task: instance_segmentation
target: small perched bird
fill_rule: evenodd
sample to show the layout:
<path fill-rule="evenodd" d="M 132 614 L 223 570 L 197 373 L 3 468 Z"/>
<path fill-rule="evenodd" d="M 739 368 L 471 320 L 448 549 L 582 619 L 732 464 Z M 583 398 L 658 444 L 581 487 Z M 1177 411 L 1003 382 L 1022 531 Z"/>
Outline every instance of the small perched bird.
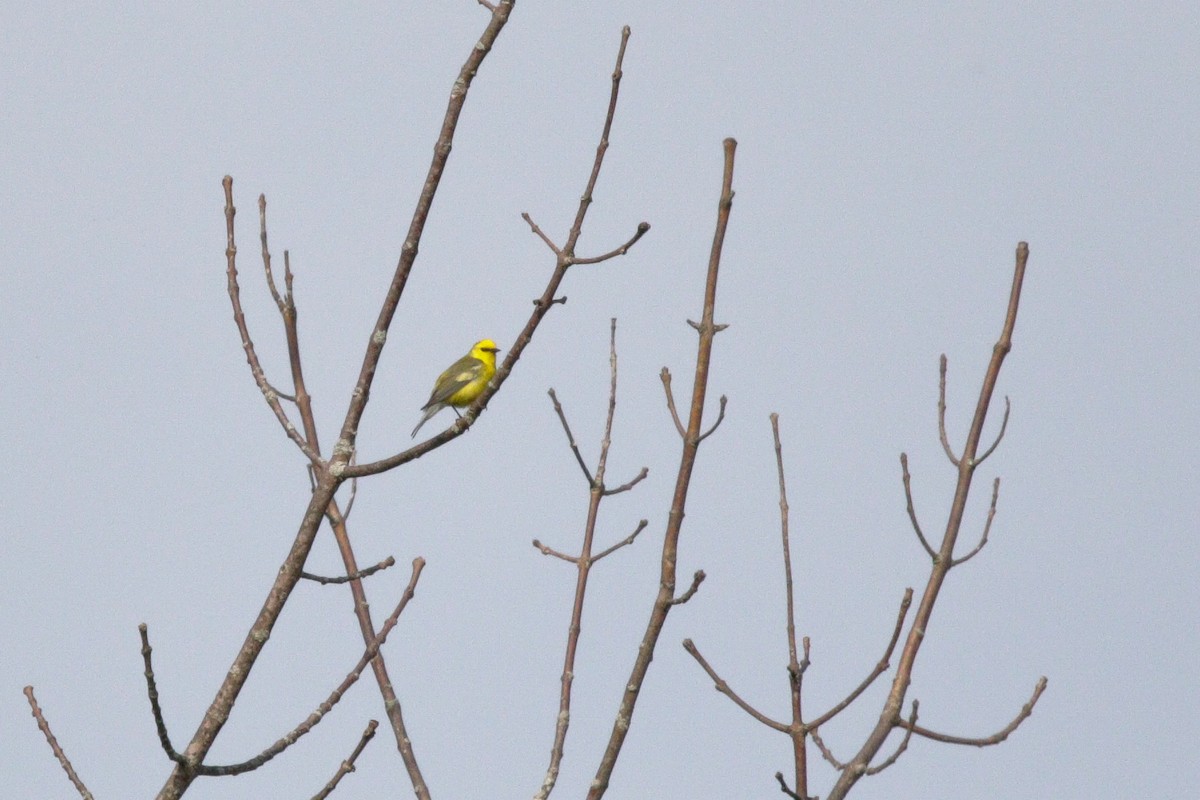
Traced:
<path fill-rule="evenodd" d="M 499 350 L 491 339 L 484 339 L 475 343 L 469 353 L 455 362 L 437 378 L 429 399 L 421 410 L 425 412 L 412 433 L 413 439 L 423 424 L 444 408 L 451 407 L 458 415 L 457 408 L 467 406 L 483 392 L 496 371 L 496 354 Z"/>

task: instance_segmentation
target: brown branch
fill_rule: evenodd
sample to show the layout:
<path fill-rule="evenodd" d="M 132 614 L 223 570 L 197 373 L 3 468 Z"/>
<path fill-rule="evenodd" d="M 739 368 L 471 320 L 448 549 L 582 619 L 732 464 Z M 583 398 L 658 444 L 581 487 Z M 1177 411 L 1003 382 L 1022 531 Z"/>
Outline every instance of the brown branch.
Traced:
<path fill-rule="evenodd" d="M 576 655 L 581 634 L 583 609 L 590 570 L 596 560 L 591 554 L 600 504 L 607 495 L 604 484 L 616 406 L 618 367 L 616 343 L 616 318 L 610 321 L 610 388 L 605 425 L 594 480 L 590 481 L 588 513 L 579 557 L 574 559 L 542 546 L 542 552 L 570 561 L 577 566 L 576 587 L 560 679 L 560 699 L 549 763 L 541 784 L 534 796 L 536 800 L 546 800 L 555 787 L 559 773 L 569 726 Z M 560 407 L 555 401 L 565 428 L 566 422 Z M 581 466 L 588 472 L 575 447 Z M 568 438 L 575 444 L 568 428 Z M 625 39 L 623 35 L 622 52 Z"/>
<path fill-rule="evenodd" d="M 165 722 L 159 700 L 155 677 L 152 665 L 152 650 L 148 638 L 148 626 L 142 622 L 138 627 L 141 640 L 141 653 L 143 657 L 144 674 L 147 685 L 147 691 L 157 732 L 163 751 L 172 762 L 186 765 L 186 759 L 173 748 Z"/>
<path fill-rule="evenodd" d="M 541 239 L 554 254 L 558 257 L 563 257 L 563 249 L 557 246 L 532 219 L 528 212 L 522 212 L 521 217 L 530 227 L 532 232 Z"/>
<path fill-rule="evenodd" d="M 791 790 L 788 786 L 781 772 L 776 772 L 774 777 L 775 777 L 779 784 L 781 792 L 794 800 L 809 800 L 809 798 L 803 796 Z"/>
<path fill-rule="evenodd" d="M 642 519 L 636 528 L 630 535 L 592 557 L 593 564 L 625 546 L 631 545 L 642 531 L 647 527 L 648 523 L 647 519 Z"/>
<path fill-rule="evenodd" d="M 26 686 L 23 691 L 31 708 L 32 714 L 57 760 L 80 795 L 85 800 L 92 800 L 93 796 L 78 776 L 65 753 L 59 744 L 36 700 L 32 686 Z"/>
<path fill-rule="evenodd" d="M 772 413 L 769 417 L 772 429 L 778 478 L 782 549 L 785 575 L 786 633 L 789 659 L 788 663 L 789 689 L 792 723 L 788 732 L 793 744 L 794 773 L 797 793 L 802 796 L 807 796 L 807 756 L 804 737 L 802 706 L 802 683 L 804 670 L 798 660 L 794 614 L 794 581 L 790 553 L 789 513 L 778 413 Z M 808 662 L 808 643 L 805 639 L 805 668 Z"/>
<path fill-rule="evenodd" d="M 909 725 L 902 721 L 900 725 L 908 728 L 917 735 L 943 743 L 984 747 L 999 744 L 1009 737 L 1032 713 L 1034 707 L 1047 686 L 1047 679 L 1043 676 L 1039 680 L 1030 699 L 1011 722 L 997 733 L 984 737 L 961 737 L 938 733 L 916 725 Z"/>
<path fill-rule="evenodd" d="M 702 441 L 712 435 L 723 421 L 725 416 L 727 401 L 727 397 L 723 394 L 719 399 L 719 411 L 717 419 L 706 433 L 701 434 L 700 439 Z M 719 330 L 727 326 L 716 326 Z"/>
<path fill-rule="evenodd" d="M 669 602 L 670 605 L 681 605 L 687 603 L 695 594 L 698 590 L 700 586 L 706 578 L 706 573 L 702 570 L 698 570 L 694 573 L 692 582 L 688 589 L 682 595 L 672 598 Z"/>
<path fill-rule="evenodd" d="M 577 213 L 564 245 L 560 249 L 543 234 L 539 234 L 555 254 L 556 266 L 540 298 L 534 301 L 534 310 L 486 389 L 463 413 L 461 419 L 441 433 L 422 443 L 383 459 L 351 467 L 335 464 L 331 468 L 345 478 L 375 474 L 392 469 L 417 458 L 466 432 L 486 407 L 488 402 L 504 383 L 531 340 L 535 331 L 552 306 L 566 299 L 556 300 L 557 292 L 575 258 L 574 249 L 582 232 L 583 223 L 593 198 L 593 193 L 608 145 L 617 102 L 622 74 L 621 67 L 630 32 L 628 26 L 623 29 L 616 67 L 612 76 L 612 85 L 606 118 L 590 176 L 586 188 L 581 196 Z M 498 9 L 497 15 L 511 4 L 511 0 L 505 0 Z M 522 216 L 533 226 L 527 214 Z"/>
<path fill-rule="evenodd" d="M 247 361 L 255 381 L 272 411 L 288 436 L 314 465 L 323 465 L 320 454 L 313 451 L 290 420 L 279 401 L 279 395 L 268 382 L 251 338 L 240 300 L 240 289 L 236 264 L 237 251 L 234 227 L 235 208 L 232 193 L 232 177 L 226 175 L 223 180 L 227 237 L 227 288 L 233 308 L 235 323 L 238 329 Z"/>
<path fill-rule="evenodd" d="M 301 723 L 255 757 L 236 764 L 224 765 L 199 765 L 193 768 L 196 775 L 217 776 L 237 775 L 256 769 L 280 754 L 319 724 L 344 695 L 347 690 L 357 682 L 366 666 L 374 659 L 409 602 L 415 594 L 415 588 L 425 564 L 424 559 L 418 557 L 413 562 L 410 580 L 395 608 L 355 666 L 322 703 Z"/>
<path fill-rule="evenodd" d="M 912 731 L 917 719 L 919 702 L 913 699 L 910 716 L 906 723 L 904 720 L 897 720 L 896 724 L 907 729 L 896 751 L 883 762 L 875 766 L 865 769 L 863 774 L 869 776 L 878 774 L 896 762 L 901 755 L 905 752 L 912 736 Z"/>
<path fill-rule="evenodd" d="M 789 725 L 776 721 L 758 710 L 738 695 L 729 685 L 711 666 L 699 651 L 691 638 L 683 640 L 683 647 L 697 662 L 713 681 L 715 689 L 726 696 L 745 712 L 763 725 L 784 733 L 789 733 L 791 729 Z"/>
<path fill-rule="evenodd" d="M 593 257 L 574 257 L 571 262 L 576 265 L 583 265 L 598 264 L 616 257 L 625 255 L 634 244 L 644 235 L 649 231 L 651 226 L 648 222 L 643 221 L 639 223 L 634 235 L 627 241 L 618 247 L 604 254 Z"/>
<path fill-rule="evenodd" d="M 579 558 L 574 556 L 570 556 L 554 549 L 544 544 L 538 539 L 535 538 L 531 544 L 540 551 L 544 555 L 552 556 L 573 564 L 579 564 Z"/>
<path fill-rule="evenodd" d="M 975 465 L 977 466 L 987 459 L 996 449 L 1004 437 L 1009 419 L 1011 409 L 1011 405 L 1008 397 L 1006 395 L 1005 400 L 1005 409 L 1000 430 L 991 446 L 981 455 L 975 459 Z"/>
<path fill-rule="evenodd" d="M 506 23 L 513 7 L 513 0 L 502 0 L 493 10 L 487 26 L 465 61 L 453 86 L 430 166 L 415 207 L 398 263 L 377 320 L 369 338 L 361 369 L 334 450 L 330 467 L 335 475 L 341 475 L 354 452 L 357 435 L 390 326 L 418 253 L 421 238 L 451 151 L 454 135 L 471 85 L 496 39 Z M 467 417 L 473 420 L 503 380 L 503 374 L 492 380 L 491 387 L 469 408 Z M 345 478 L 374 474 L 385 469 L 377 464 L 358 465 L 354 474 L 344 474 Z M 454 437 L 444 435 L 430 440 L 439 443 Z M 460 431 L 469 427 L 469 423 L 457 426 Z M 396 466 L 412 458 L 404 458 L 391 466 Z M 418 447 L 405 452 L 425 451 Z"/>
<path fill-rule="evenodd" d="M 610 489 L 604 489 L 604 496 L 611 496 L 625 492 L 630 490 L 643 480 L 648 476 L 648 468 L 643 467 L 637 475 L 629 481 L 617 487 Z"/>
<path fill-rule="evenodd" d="M 847 769 L 847 764 L 841 762 L 835 757 L 830 749 L 826 746 L 817 729 L 813 728 L 808 732 L 822 754 L 823 758 L 833 766 L 835 770 L 843 771 Z"/>
<path fill-rule="evenodd" d="M 676 603 L 675 591 L 679 540 L 684 518 L 689 485 L 699 447 L 715 327 L 713 320 L 721 254 L 734 196 L 732 187 L 736 141 L 728 137 L 724 142 L 724 166 L 717 219 L 708 266 L 689 421 L 683 441 L 680 463 L 662 548 L 659 585 L 649 620 L 619 706 L 608 743 L 588 792 L 588 800 L 598 800 L 606 792 L 634 715 L 635 707 L 669 611 Z"/>
<path fill-rule="evenodd" d="M 375 720 L 370 720 L 357 745 L 349 757 L 340 764 L 338 770 L 328 783 L 314 796 L 312 800 L 325 800 L 336 788 L 341 779 L 355 770 L 355 761 L 375 735 L 379 723 Z"/>
<path fill-rule="evenodd" d="M 586 478 L 589 486 L 593 485 L 594 479 L 589 470 L 584 460 L 573 435 L 561 404 L 558 399 L 554 389 L 552 388 L 547 391 L 552 401 L 553 406 L 567 437 L 569 446 Z"/>
<path fill-rule="evenodd" d="M 807 724 L 809 728 L 816 729 L 828 722 L 852 703 L 873 683 L 875 679 L 889 668 L 891 656 L 897 644 L 908 611 L 911 604 L 913 593 L 912 588 L 906 588 L 900 607 L 892 636 L 883 656 L 866 678 L 840 702 L 824 714 Z"/>
<path fill-rule="evenodd" d="M 392 555 L 373 566 L 358 570 L 352 574 L 344 576 L 330 577 L 322 576 L 306 572 L 301 572 L 301 578 L 313 581 L 323 585 L 347 583 L 354 580 L 364 578 L 382 570 L 389 568 L 395 564 L 395 559 Z"/>
<path fill-rule="evenodd" d="M 987 543 L 990 531 L 997 509 L 998 494 L 1000 483 L 1000 477 L 994 478 L 992 495 L 986 520 L 981 539 L 975 548 L 961 558 L 953 559 L 951 563 L 951 568 L 966 562 L 980 552 Z"/>
<path fill-rule="evenodd" d="M 955 467 L 960 466 L 959 458 L 955 456 L 949 443 L 945 422 L 946 408 L 946 386 L 947 358 L 944 353 L 940 355 L 939 370 L 939 391 L 938 416 L 939 438 L 946 456 Z"/>
<path fill-rule="evenodd" d="M 985 374 L 974 414 L 961 457 L 956 463 L 958 475 L 955 492 L 937 557 L 932 566 L 926 587 L 904 645 L 890 690 L 879 719 L 862 746 L 841 774 L 825 800 L 842 800 L 863 774 L 884 743 L 896 723 L 912 678 L 912 671 L 921 646 L 928 632 L 933 609 L 952 563 L 954 547 L 960 531 L 975 468 L 982 431 L 1004 360 L 1012 347 L 1012 339 L 1029 252 L 1027 244 L 1022 242 L 1017 245 L 1012 284 L 1004 323 Z M 944 389 L 939 408 L 939 416 L 944 423 Z M 943 357 L 942 372 L 944 377 L 946 363 Z"/>
<path fill-rule="evenodd" d="M 931 546 L 922 531 L 915 511 L 911 486 L 911 477 L 908 469 L 907 454 L 901 453 L 900 460 L 902 468 L 902 480 L 905 493 L 907 511 L 913 528 L 927 554 L 936 561 L 938 554 Z"/>
<path fill-rule="evenodd" d="M 667 368 L 663 367 L 660 374 L 666 396 L 667 404 L 678 433 L 681 438 L 686 438 L 686 433 L 677 411 L 671 387 L 671 374 Z"/>

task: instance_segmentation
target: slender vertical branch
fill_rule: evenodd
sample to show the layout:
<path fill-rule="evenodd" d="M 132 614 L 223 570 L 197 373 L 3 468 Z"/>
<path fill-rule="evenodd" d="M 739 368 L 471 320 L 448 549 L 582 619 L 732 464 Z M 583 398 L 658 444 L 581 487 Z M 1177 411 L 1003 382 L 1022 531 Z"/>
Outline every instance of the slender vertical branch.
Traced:
<path fill-rule="evenodd" d="M 800 797 L 807 798 L 807 762 L 802 710 L 802 691 L 803 671 L 797 654 L 794 608 L 793 574 L 790 553 L 789 514 L 778 414 L 772 413 L 770 417 L 776 457 L 779 488 L 779 501 L 781 521 L 781 533 L 785 574 L 786 606 L 786 628 L 789 660 L 787 669 L 788 673 L 792 716 L 792 728 L 790 732 L 793 748 L 795 791 Z"/>
<path fill-rule="evenodd" d="M 653 604 L 650 617 L 629 679 L 626 684 L 608 743 L 588 793 L 589 800 L 597 800 L 606 792 L 632 720 L 635 706 L 649 668 L 655 647 L 675 598 L 678 546 L 690 481 L 700 441 L 704 404 L 707 388 L 713 339 L 717 327 L 713 322 L 720 258 L 733 200 L 732 182 L 736 141 L 728 137 L 724 142 L 724 168 L 717 222 L 709 260 L 702 321 L 698 327 L 699 341 L 690 413 L 682 449 L 680 464 L 662 549 L 659 589 Z"/>
<path fill-rule="evenodd" d="M 617 353 L 615 344 L 616 318 L 611 320 L 610 337 L 610 387 L 607 416 L 594 478 L 591 480 L 588 509 L 580 555 L 572 560 L 577 569 L 577 580 L 560 681 L 560 702 L 549 764 L 541 785 L 534 795 L 535 800 L 546 800 L 556 785 L 569 726 L 573 680 L 575 673 L 575 660 L 581 633 L 582 614 L 590 570 L 595 561 L 592 555 L 593 541 L 600 503 L 607 494 L 604 484 L 616 404 L 617 376 Z M 555 398 L 555 405 L 573 450 L 578 453 L 561 407 Z"/>

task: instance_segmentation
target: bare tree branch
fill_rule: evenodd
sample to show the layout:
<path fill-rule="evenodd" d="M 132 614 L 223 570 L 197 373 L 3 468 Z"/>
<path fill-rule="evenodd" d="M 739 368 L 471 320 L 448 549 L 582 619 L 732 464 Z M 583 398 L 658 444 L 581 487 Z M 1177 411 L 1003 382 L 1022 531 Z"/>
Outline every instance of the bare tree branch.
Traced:
<path fill-rule="evenodd" d="M 639 223 L 633 236 L 623 244 L 612 250 L 599 256 L 583 258 L 584 257 L 576 257 L 572 259 L 572 263 L 576 265 L 582 265 L 597 264 L 611 259 L 616 257 L 625 255 L 628 251 L 643 235 L 649 231 L 651 226 L 648 222 L 643 221 Z"/>
<path fill-rule="evenodd" d="M 677 411 L 671 386 L 671 374 L 667 368 L 663 366 L 660 375 L 665 391 L 667 403 L 673 420 L 680 437 L 684 438 L 686 433 Z"/>
<path fill-rule="evenodd" d="M 698 570 L 694 573 L 692 582 L 688 589 L 681 595 L 673 598 L 669 601 L 670 605 L 681 605 L 687 603 L 695 594 L 698 590 L 700 586 L 706 578 L 706 573 L 702 570 Z"/>
<path fill-rule="evenodd" d="M 1047 680 L 1044 675 L 1038 681 L 1030 699 L 1011 722 L 997 733 L 984 737 L 960 737 L 939 733 L 916 725 L 903 722 L 899 723 L 902 727 L 906 727 L 917 735 L 943 743 L 984 747 L 999 744 L 1008 738 L 1032 713 L 1034 707 L 1047 686 Z"/>
<path fill-rule="evenodd" d="M 147 689 L 157 733 L 163 750 L 169 759 L 179 764 L 187 764 L 186 759 L 173 748 L 160 705 L 155 676 L 152 665 L 152 650 L 148 638 L 148 626 L 142 622 L 138 627 L 141 640 L 141 653 L 143 657 L 144 673 L 147 685 Z"/>
<path fill-rule="evenodd" d="M 713 342 L 716 329 L 713 319 L 721 254 L 734 196 L 732 187 L 736 141 L 728 137 L 724 142 L 724 166 L 716 226 L 708 264 L 702 322 L 699 326 L 699 342 L 688 425 L 684 436 L 679 468 L 662 549 L 659 584 L 649 620 L 619 706 L 606 749 L 589 788 L 588 800 L 599 800 L 605 793 L 631 724 L 636 704 L 652 659 L 655 648 L 669 612 L 676 604 L 675 590 L 679 539 L 682 528 L 689 485 L 699 447 Z M 664 369 L 664 386 L 668 375 Z"/>
<path fill-rule="evenodd" d="M 981 538 L 977 546 L 961 558 L 954 559 L 951 563 L 951 568 L 966 562 L 980 552 L 987 543 L 990 530 L 993 521 L 997 510 L 998 494 L 1000 483 L 1000 478 L 996 477 L 993 483 L 993 491 L 985 524 Z"/>
<path fill-rule="evenodd" d="M 944 353 L 940 355 L 939 368 L 939 390 L 938 417 L 939 437 L 945 453 L 947 457 L 955 467 L 959 466 L 959 459 L 954 454 L 949 442 L 945 424 L 946 404 L 946 386 L 947 358 Z"/>
<path fill-rule="evenodd" d="M 313 581 L 323 585 L 347 583 L 356 579 L 362 579 L 382 570 L 389 568 L 395 564 L 395 559 L 392 555 L 373 566 L 358 570 L 351 575 L 331 577 L 322 576 L 306 572 L 301 572 L 301 578 Z"/>
<path fill-rule="evenodd" d="M 370 720 L 357 745 L 349 757 L 341 763 L 333 778 L 314 796 L 312 800 L 324 800 L 334 791 L 342 778 L 355 770 L 355 761 L 375 735 L 378 724 L 377 720 Z"/>
<path fill-rule="evenodd" d="M 32 714 L 57 760 L 80 795 L 85 800 L 93 800 L 93 796 L 76 773 L 71 763 L 52 732 L 50 726 L 36 700 L 32 686 L 26 686 L 23 691 L 31 708 Z"/>
<path fill-rule="evenodd" d="M 592 557 L 593 564 L 598 561 L 625 546 L 631 545 L 642 531 L 647 527 L 648 523 L 647 519 L 642 519 L 632 533 L 624 539 L 618 542 Z"/>
<path fill-rule="evenodd" d="M 762 724 L 780 732 L 789 733 L 791 729 L 789 725 L 777 721 L 760 712 L 736 693 L 705 659 L 691 639 L 684 639 L 683 644 L 684 649 L 691 655 L 708 675 L 713 682 L 716 690 L 725 695 L 746 713 Z"/>
<path fill-rule="evenodd" d="M 974 473 L 983 428 L 1003 362 L 1012 347 L 1012 339 L 1029 252 L 1025 241 L 1017 245 L 1013 278 L 1005 320 L 983 380 L 978 400 L 961 457 L 956 462 L 958 478 L 944 534 L 923 595 L 910 628 L 882 714 L 860 749 L 844 768 L 825 800 L 842 800 L 862 776 L 894 727 L 912 679 L 912 671 L 921 646 L 928 632 L 933 609 L 952 563 L 954 547 L 959 534 Z M 945 360 L 943 356 L 939 409 L 940 427 L 944 431 L 944 386 Z M 945 448 L 949 451 L 948 442 L 943 436 Z"/>
<path fill-rule="evenodd" d="M 576 443 L 562 407 L 553 388 L 548 390 L 548 394 L 551 398 L 554 409 L 561 423 L 568 440 L 569 446 L 586 478 L 590 487 L 594 483 L 594 479 L 589 470 Z"/>
<path fill-rule="evenodd" d="M 915 511 L 911 487 L 911 477 L 909 472 L 906 453 L 901 453 L 900 459 L 902 468 L 902 479 L 906 500 L 907 511 L 913 528 L 927 554 L 936 561 L 937 553 L 931 546 L 922 531 Z"/>
<path fill-rule="evenodd" d="M 895 763 L 906 750 L 912 735 L 912 727 L 916 724 L 919 702 L 913 699 L 910 716 L 906 725 L 903 720 L 898 720 L 897 725 L 905 727 L 906 731 L 896 751 L 883 762 L 864 771 L 864 775 L 876 775 Z"/>
<path fill-rule="evenodd" d="M 1001 442 L 1005 434 L 1010 415 L 1011 405 L 1008 397 L 1006 395 L 1005 400 L 1005 411 L 1002 420 L 1001 428 L 996 438 L 990 447 L 981 455 L 976 458 L 975 465 L 977 466 L 987 459 L 996 449 Z"/>
<path fill-rule="evenodd" d="M 357 682 L 366 666 L 374 659 L 409 602 L 415 594 L 415 589 L 425 564 L 424 558 L 416 558 L 413 562 L 410 580 L 395 608 L 355 666 L 339 685 L 305 720 L 255 757 L 239 763 L 227 765 L 196 765 L 193 770 L 197 775 L 216 776 L 238 775 L 256 769 L 276 757 L 319 724 L 344 695 L 347 690 Z"/>
<path fill-rule="evenodd" d="M 847 707 L 869 687 L 877 677 L 887 670 L 890 665 L 890 659 L 899 638 L 908 611 L 911 604 L 913 592 L 911 588 L 906 588 L 897 616 L 896 624 L 891 638 L 883 656 L 866 678 L 840 702 L 824 714 L 807 724 L 808 728 L 815 729 L 828 722 Z"/>

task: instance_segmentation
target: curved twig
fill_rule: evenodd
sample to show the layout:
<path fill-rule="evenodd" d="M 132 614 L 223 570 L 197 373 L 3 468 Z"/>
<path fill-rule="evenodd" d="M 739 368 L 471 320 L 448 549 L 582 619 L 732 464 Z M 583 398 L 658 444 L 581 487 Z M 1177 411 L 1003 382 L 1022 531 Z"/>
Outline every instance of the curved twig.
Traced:
<path fill-rule="evenodd" d="M 1002 440 L 1005 434 L 1010 415 L 1011 407 L 1009 397 L 1005 395 L 1005 409 L 1000 430 L 991 446 L 985 450 L 985 452 L 974 460 L 974 465 L 977 466 L 985 461 L 996 449 Z"/>
<path fill-rule="evenodd" d="M 727 396 L 721 395 L 719 399 L 719 412 L 717 420 L 713 424 L 708 431 L 700 435 L 700 440 L 702 441 L 712 435 L 724 420 L 727 402 Z"/>
<path fill-rule="evenodd" d="M 323 585 L 340 584 L 367 577 L 395 565 L 395 560 L 394 556 L 388 556 L 386 559 L 372 566 L 357 571 L 352 575 L 332 577 L 322 576 L 306 572 L 301 572 L 301 578 L 313 581 Z"/>
<path fill-rule="evenodd" d="M 915 512 L 911 486 L 911 477 L 908 469 L 907 454 L 901 452 L 900 459 L 902 470 L 902 479 L 906 500 L 907 512 L 914 530 L 927 554 L 935 561 L 939 558 L 937 553 L 931 546 L 922 531 Z"/>
<path fill-rule="evenodd" d="M 323 800 L 329 796 L 337 786 L 341 779 L 351 772 L 355 770 L 355 762 L 366 746 L 374 737 L 379 723 L 375 720 L 370 720 L 357 745 L 349 757 L 342 762 L 332 779 L 311 800 Z"/>
<path fill-rule="evenodd" d="M 992 495 L 986 520 L 981 539 L 975 548 L 962 557 L 951 560 L 951 567 L 959 566 L 978 554 L 983 548 L 987 544 L 991 526 L 997 510 L 998 493 L 1000 484 L 1000 477 L 994 478 Z"/>
<path fill-rule="evenodd" d="M 671 386 L 671 374 L 667 368 L 663 367 L 660 373 L 660 377 L 664 387 L 668 407 L 677 430 L 681 438 L 685 437 L 686 433 L 677 411 Z"/>
<path fill-rule="evenodd" d="M 947 358 L 944 353 L 940 355 L 939 368 L 939 390 L 938 417 L 939 437 L 946 456 L 955 467 L 959 466 L 959 459 L 953 452 L 948 439 L 945 420 L 946 412 L 946 386 Z"/>
<path fill-rule="evenodd" d="M 906 723 L 902 720 L 897 720 L 897 726 L 906 728 L 905 734 L 895 752 L 884 761 L 873 767 L 866 768 L 863 774 L 868 776 L 878 774 L 896 762 L 906 749 L 911 739 L 912 731 L 917 719 L 919 702 L 914 698 L 912 705 L 910 716 Z"/>
<path fill-rule="evenodd" d="M 567 437 L 569 446 L 586 478 L 589 486 L 593 485 L 594 479 L 584 460 L 570 428 L 561 404 L 558 399 L 554 388 L 549 388 L 548 394 L 552 401 L 553 406 Z"/>
<path fill-rule="evenodd" d="M 714 689 L 725 695 L 746 713 L 762 724 L 780 732 L 786 733 L 790 732 L 790 727 L 769 717 L 756 709 L 736 693 L 729 685 L 711 666 L 699 651 L 691 638 L 683 640 L 683 647 L 698 663 L 714 683 Z"/>
<path fill-rule="evenodd" d="M 648 222 L 643 221 L 639 223 L 633 236 L 623 244 L 616 248 L 602 255 L 593 257 L 573 257 L 570 262 L 575 265 L 587 265 L 600 263 L 619 256 L 625 255 L 634 244 L 644 235 L 649 231 L 651 226 Z"/>
<path fill-rule="evenodd" d="M 1022 708 L 1017 715 L 1007 726 L 996 733 L 986 737 L 961 737 L 938 733 L 922 727 L 901 722 L 902 726 L 909 727 L 914 734 L 943 743 L 983 747 L 995 745 L 1001 743 L 1019 727 L 1025 719 L 1031 716 L 1034 707 L 1047 686 L 1047 679 L 1043 676 L 1039 680 L 1030 699 Z"/>

